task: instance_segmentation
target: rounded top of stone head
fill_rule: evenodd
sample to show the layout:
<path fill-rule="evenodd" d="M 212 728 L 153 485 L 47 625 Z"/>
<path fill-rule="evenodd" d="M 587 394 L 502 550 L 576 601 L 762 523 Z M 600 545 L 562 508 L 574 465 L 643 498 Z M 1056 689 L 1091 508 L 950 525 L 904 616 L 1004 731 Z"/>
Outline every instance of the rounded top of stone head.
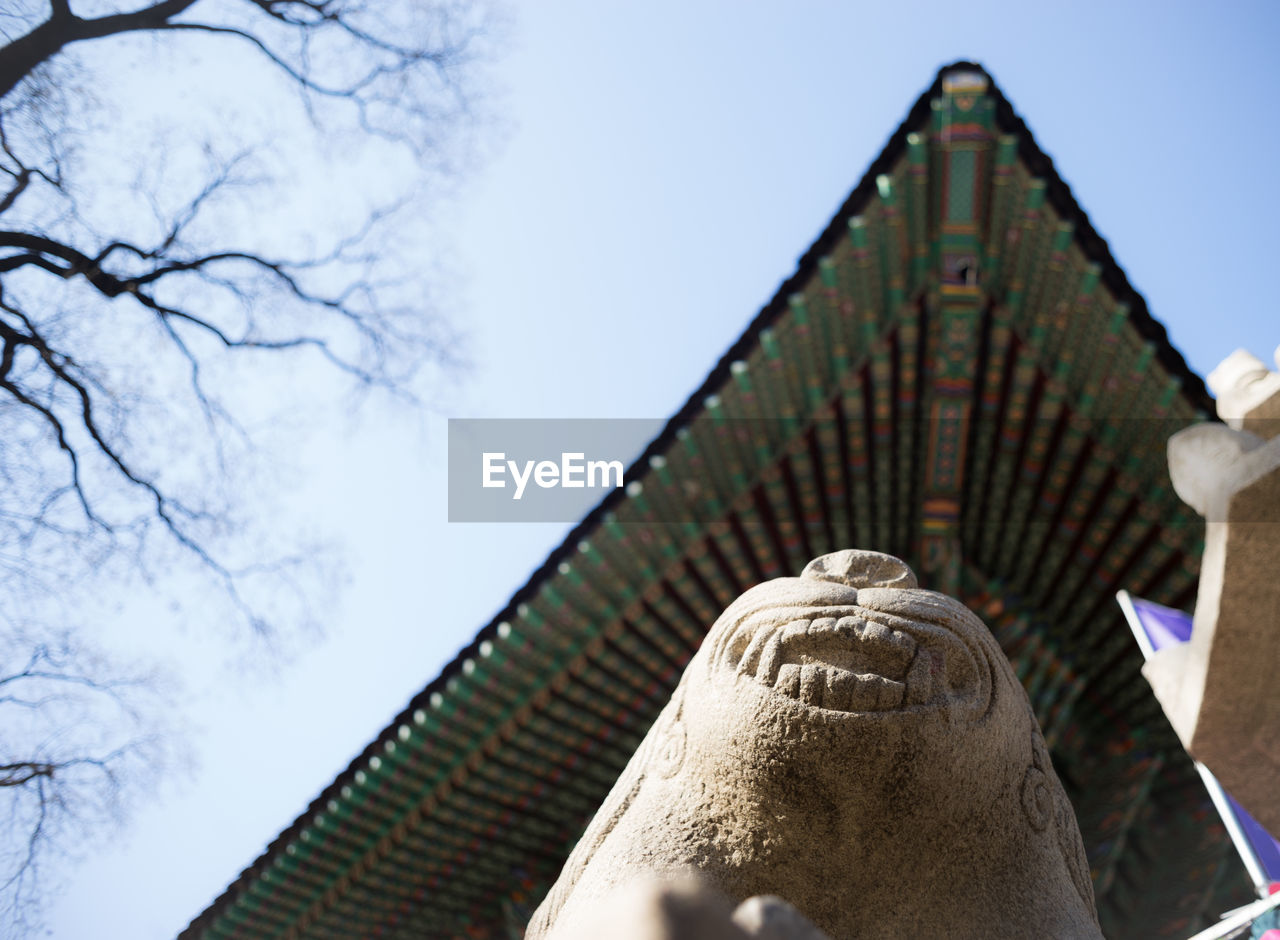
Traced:
<path fill-rule="evenodd" d="M 867 550 L 849 549 L 821 556 L 808 563 L 801 574 L 801 578 L 834 582 L 858 589 L 877 588 L 914 589 L 918 587 L 916 576 L 907 564 L 894 556 Z"/>

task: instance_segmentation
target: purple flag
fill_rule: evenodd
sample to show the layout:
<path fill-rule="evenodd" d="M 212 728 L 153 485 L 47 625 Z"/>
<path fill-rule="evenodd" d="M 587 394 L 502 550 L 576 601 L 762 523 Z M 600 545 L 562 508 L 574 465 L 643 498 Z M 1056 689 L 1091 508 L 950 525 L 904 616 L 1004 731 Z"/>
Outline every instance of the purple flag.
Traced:
<path fill-rule="evenodd" d="M 1255 879 L 1260 875 L 1268 882 L 1280 882 L 1280 843 L 1274 838 L 1224 790 L 1210 774 L 1205 779 L 1212 782 L 1210 790 L 1238 849 Z M 1192 617 L 1183 611 L 1173 609 L 1120 592 L 1119 599 L 1146 659 L 1160 649 L 1189 641 L 1192 631 Z M 1225 800 L 1225 808 L 1212 792 L 1215 787 Z"/>
<path fill-rule="evenodd" d="M 1192 618 L 1183 611 L 1172 609 L 1133 596 L 1131 600 L 1140 625 L 1147 637 L 1153 650 L 1159 650 L 1169 646 L 1186 642 L 1190 639 L 1192 628 Z"/>

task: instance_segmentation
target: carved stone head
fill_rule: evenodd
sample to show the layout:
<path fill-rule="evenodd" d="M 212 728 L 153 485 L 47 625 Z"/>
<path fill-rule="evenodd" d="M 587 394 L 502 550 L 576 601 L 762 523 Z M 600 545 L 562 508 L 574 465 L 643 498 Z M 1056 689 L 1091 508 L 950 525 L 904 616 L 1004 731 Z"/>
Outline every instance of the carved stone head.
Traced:
<path fill-rule="evenodd" d="M 721 615 L 690 663 L 676 691 L 586 832 L 530 927 L 531 939 L 570 922 L 631 876 L 692 870 L 732 898 L 779 894 L 834 938 L 921 936 L 976 937 L 1099 936 L 1087 866 L 1075 818 L 1052 767 L 1025 694 L 988 628 L 962 604 L 945 595 L 918 589 L 912 571 L 896 558 L 866 551 L 843 551 L 811 561 L 800 577 L 773 580 L 747 591 Z"/>

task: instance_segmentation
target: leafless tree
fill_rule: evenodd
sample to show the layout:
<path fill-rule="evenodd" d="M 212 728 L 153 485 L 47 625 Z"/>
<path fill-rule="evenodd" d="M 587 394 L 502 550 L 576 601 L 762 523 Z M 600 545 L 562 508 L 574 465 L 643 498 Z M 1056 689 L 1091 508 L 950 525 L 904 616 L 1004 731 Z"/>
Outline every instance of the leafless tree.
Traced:
<path fill-rule="evenodd" d="M 93 590 L 107 578 L 142 583 L 178 563 L 211 585 L 236 618 L 264 637 L 299 615 L 308 587 L 297 578 L 298 548 L 287 539 L 245 538 L 254 436 L 241 419 L 257 407 L 244 376 L 254 374 L 258 396 L 275 394 L 297 372 L 326 368 L 352 386 L 411 396 L 419 368 L 450 356 L 450 333 L 424 305 L 419 269 L 395 265 L 395 240 L 411 229 L 423 207 L 412 192 L 378 189 L 339 228 L 317 231 L 282 216 L 290 203 L 271 194 L 301 183 L 282 172 L 302 148 L 322 140 L 354 162 L 404 157 L 437 178 L 454 170 L 465 131 L 476 123 L 472 89 L 491 31 L 488 10 L 452 0 L 175 0 L 130 7 L 103 0 L 12 0 L 0 8 L 0 252 L 0 627 L 8 641 L 0 657 L 0 793 L 10 822 L 0 869 L 0 910 L 32 911 L 40 853 L 71 818 L 90 826 L 108 814 L 130 769 L 158 754 L 137 706 L 138 675 L 111 671 L 75 623 L 57 622 L 47 601 Z M 128 71 L 142 89 L 213 61 L 238 63 L 245 80 L 213 79 L 223 100 L 269 101 L 289 141 L 246 141 L 239 128 L 176 144 L 128 126 L 132 105 L 112 99 L 112 77 Z"/>
<path fill-rule="evenodd" d="M 0 835 L 0 923 L 6 924 L 7 936 L 37 928 L 41 909 L 41 868 L 50 848 L 80 841 L 106 823 L 117 822 L 128 799 L 156 780 L 157 769 L 169 766 L 171 745 L 151 711 L 155 704 L 155 677 L 140 671 L 128 671 L 88 653 L 82 640 L 66 632 L 32 635 L 19 628 L 5 634 L 0 646 L 0 797 L 4 812 Z"/>

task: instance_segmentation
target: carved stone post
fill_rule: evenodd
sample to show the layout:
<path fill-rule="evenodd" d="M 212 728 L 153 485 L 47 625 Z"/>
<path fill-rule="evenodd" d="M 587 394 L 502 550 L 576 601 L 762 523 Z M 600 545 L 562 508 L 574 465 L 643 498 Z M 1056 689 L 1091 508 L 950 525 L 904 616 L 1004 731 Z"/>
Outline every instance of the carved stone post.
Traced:
<path fill-rule="evenodd" d="M 990 632 L 972 612 L 947 595 L 918 589 L 913 571 L 896 558 L 871 552 L 843 551 L 813 560 L 800 577 L 775 579 L 747 591 L 718 618 L 665 708 L 584 835 L 530 926 L 528 938 L 574 935 L 607 908 L 610 893 L 639 876 L 677 877 L 689 871 L 736 903 L 759 895 L 778 895 L 832 938 L 929 936 L 954 938 L 1100 937 L 1084 850 L 1072 810 L 1056 776 L 1024 691 Z"/>

